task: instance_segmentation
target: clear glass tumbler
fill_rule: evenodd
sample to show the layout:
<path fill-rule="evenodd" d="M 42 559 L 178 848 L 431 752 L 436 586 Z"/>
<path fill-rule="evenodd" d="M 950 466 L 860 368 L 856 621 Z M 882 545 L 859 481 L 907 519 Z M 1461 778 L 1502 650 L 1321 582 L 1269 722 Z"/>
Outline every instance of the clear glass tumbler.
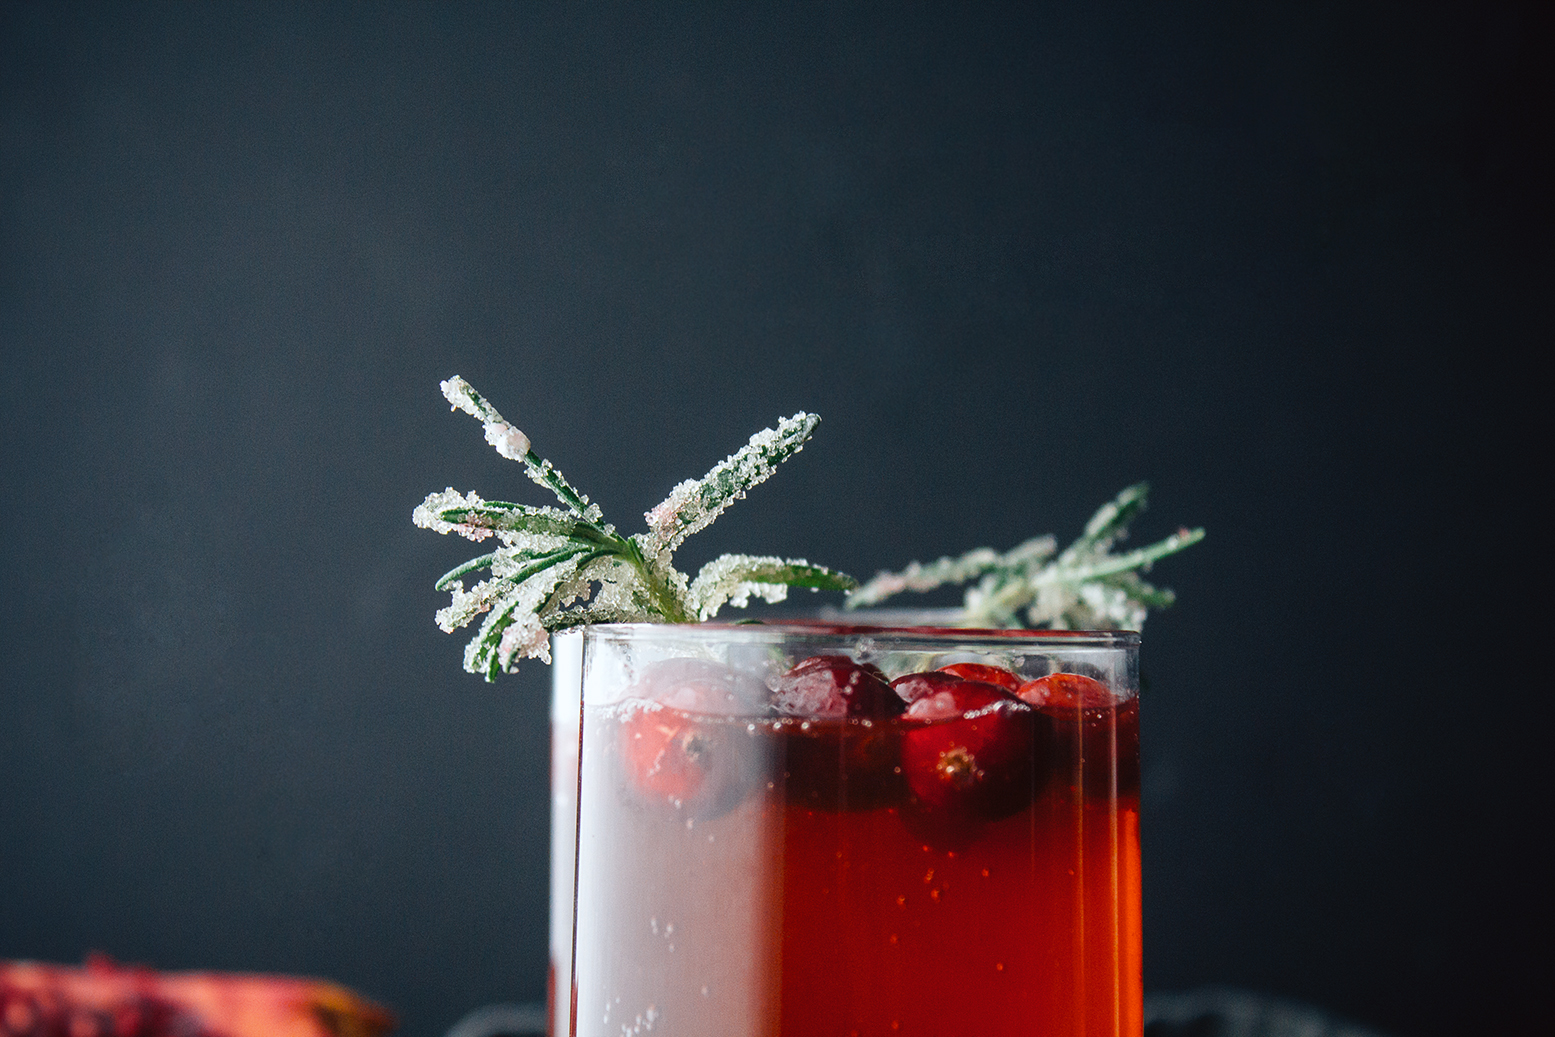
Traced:
<path fill-rule="evenodd" d="M 623 625 L 591 627 L 583 635 L 571 1023 L 577 1037 L 662 1033 L 685 1037 L 902 1035 L 1132 1035 L 1142 1033 L 1138 818 L 1137 635 L 1123 632 L 979 631 L 786 623 L 720 626 Z"/>

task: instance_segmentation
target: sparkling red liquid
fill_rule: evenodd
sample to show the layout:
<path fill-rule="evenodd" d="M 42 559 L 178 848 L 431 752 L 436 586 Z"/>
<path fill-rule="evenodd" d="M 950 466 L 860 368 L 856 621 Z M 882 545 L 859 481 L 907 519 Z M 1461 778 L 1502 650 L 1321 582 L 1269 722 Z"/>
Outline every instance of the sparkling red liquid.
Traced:
<path fill-rule="evenodd" d="M 659 707 L 650 720 L 705 770 L 705 789 L 671 768 L 657 771 L 646 795 L 630 739 L 643 714 L 630 708 L 586 714 L 583 752 L 585 821 L 580 855 L 576 1034 L 777 1035 L 784 1037 L 1131 1035 L 1141 1034 L 1137 700 L 1112 705 L 1050 704 L 1020 720 L 1034 726 L 1018 802 L 926 804 L 903 772 L 903 739 L 943 721 L 829 719 L 808 721 L 712 718 Z"/>

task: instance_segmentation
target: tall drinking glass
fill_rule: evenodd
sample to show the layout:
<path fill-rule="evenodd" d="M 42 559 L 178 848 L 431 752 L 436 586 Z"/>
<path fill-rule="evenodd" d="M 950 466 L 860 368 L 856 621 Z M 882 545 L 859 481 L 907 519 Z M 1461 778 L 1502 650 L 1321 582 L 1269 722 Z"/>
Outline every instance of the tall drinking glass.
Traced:
<path fill-rule="evenodd" d="M 582 636 L 582 699 L 577 821 L 572 1031 L 580 1037 L 661 1033 L 685 1037 L 901 1035 L 1136 1035 L 1141 1032 L 1136 634 L 825 626 L 808 623 L 718 626 L 628 625 L 590 627 Z"/>

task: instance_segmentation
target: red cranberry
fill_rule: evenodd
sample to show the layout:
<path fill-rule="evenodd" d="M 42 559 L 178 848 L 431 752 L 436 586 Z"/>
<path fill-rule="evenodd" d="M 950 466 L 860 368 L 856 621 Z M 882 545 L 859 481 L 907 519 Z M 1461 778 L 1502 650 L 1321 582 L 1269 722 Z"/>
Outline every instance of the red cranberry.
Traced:
<path fill-rule="evenodd" d="M 805 659 L 778 678 L 773 693 L 773 705 L 786 715 L 808 718 L 850 717 L 884 718 L 905 712 L 906 705 L 893 691 L 882 672 L 875 666 L 856 662 L 843 655 L 821 655 Z"/>
<path fill-rule="evenodd" d="M 706 819 L 726 812 L 743 798 L 761 767 L 760 744 L 742 717 L 754 715 L 761 688 L 753 681 L 717 664 L 695 660 L 672 660 L 647 667 L 628 697 L 637 701 L 631 705 L 620 727 L 620 752 L 631 786 L 643 801 L 672 809 L 689 818 Z"/>
<path fill-rule="evenodd" d="M 1106 684 L 1081 674 L 1057 673 L 1022 684 L 1017 695 L 1053 721 L 1058 772 L 1069 776 L 1069 783 L 1074 793 L 1090 799 L 1137 795 L 1139 777 L 1138 708 L 1137 698 L 1120 699 Z"/>
<path fill-rule="evenodd" d="M 1055 673 L 1020 685 L 1016 692 L 1019 698 L 1036 708 L 1065 709 L 1109 708 L 1116 704 L 1117 698 L 1107 686 L 1099 681 L 1082 675 L 1067 673 Z"/>
<path fill-rule="evenodd" d="M 926 671 L 904 675 L 891 682 L 891 687 L 900 698 L 909 705 L 938 692 L 964 683 L 966 679 L 946 672 L 938 671 Z"/>
<path fill-rule="evenodd" d="M 1030 707 L 996 685 L 946 676 L 955 683 L 932 682 L 941 686 L 917 698 L 906 712 L 908 721 L 920 721 L 903 735 L 902 765 L 908 784 L 919 803 L 931 813 L 944 812 L 980 820 L 991 820 L 1014 813 L 1030 803 L 1036 731 Z"/>
<path fill-rule="evenodd" d="M 993 684 L 1013 693 L 1021 686 L 1021 678 L 1009 670 L 1004 668 L 985 664 L 971 663 L 956 663 L 941 667 L 939 671 L 963 678 Z"/>
<path fill-rule="evenodd" d="M 899 745 L 900 733 L 890 721 L 906 710 L 906 703 L 899 698 L 878 668 L 840 655 L 821 655 L 804 659 L 776 680 L 772 700 L 775 708 L 799 721 L 781 723 L 779 737 L 785 793 L 789 803 L 813 809 L 836 810 L 868 809 L 900 799 Z"/>

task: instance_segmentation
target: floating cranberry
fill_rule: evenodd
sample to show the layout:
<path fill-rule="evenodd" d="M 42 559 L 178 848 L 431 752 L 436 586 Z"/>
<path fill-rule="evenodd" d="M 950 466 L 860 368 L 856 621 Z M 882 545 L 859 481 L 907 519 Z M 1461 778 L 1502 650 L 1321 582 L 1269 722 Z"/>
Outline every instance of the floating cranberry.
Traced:
<path fill-rule="evenodd" d="M 790 803 L 812 809 L 853 810 L 876 807 L 900 799 L 899 731 L 890 721 L 907 709 L 876 666 L 856 662 L 844 655 L 818 655 L 802 660 L 774 682 L 772 702 L 775 708 L 792 719 L 779 723 L 779 748 L 785 795 Z"/>
<path fill-rule="evenodd" d="M 1030 802 L 1037 729 L 1029 707 L 999 686 L 944 675 L 955 683 L 932 682 L 940 687 L 918 697 L 908 709 L 907 720 L 922 722 L 909 728 L 903 737 L 902 766 L 910 789 L 926 811 L 980 820 L 992 820 L 1018 811 Z"/>
<path fill-rule="evenodd" d="M 639 798 L 652 805 L 665 806 L 688 818 L 705 819 L 724 813 L 741 801 L 761 767 L 761 746 L 742 718 L 754 714 L 761 689 L 754 681 L 718 664 L 695 660 L 674 660 L 648 666 L 629 696 L 632 701 L 620 728 L 620 753 L 632 786 Z"/>
<path fill-rule="evenodd" d="M 1022 684 L 1017 695 L 1052 720 L 1059 773 L 1069 775 L 1072 791 L 1087 798 L 1107 798 L 1137 794 L 1139 777 L 1138 716 L 1137 697 L 1121 698 L 1104 683 L 1079 674 L 1057 673 Z"/>
<path fill-rule="evenodd" d="M 1064 709 L 1099 709 L 1113 707 L 1119 700 L 1106 685 L 1092 678 L 1073 673 L 1055 673 L 1020 685 L 1016 693 L 1020 699 L 1037 708 Z"/>
<path fill-rule="evenodd" d="M 907 706 L 893 691 L 882 672 L 875 666 L 856 662 L 843 655 L 820 655 L 803 660 L 777 679 L 773 692 L 773 705 L 785 715 L 807 718 L 850 717 L 883 718 L 903 713 Z"/>
<path fill-rule="evenodd" d="M 940 667 L 939 672 L 947 673 L 961 678 L 993 684 L 1013 693 L 1022 685 L 1021 678 L 1008 669 L 991 665 L 975 663 L 956 663 Z"/>
<path fill-rule="evenodd" d="M 900 698 L 909 705 L 943 690 L 951 688 L 965 682 L 965 678 L 941 671 L 926 671 L 904 675 L 891 682 L 891 687 Z"/>

